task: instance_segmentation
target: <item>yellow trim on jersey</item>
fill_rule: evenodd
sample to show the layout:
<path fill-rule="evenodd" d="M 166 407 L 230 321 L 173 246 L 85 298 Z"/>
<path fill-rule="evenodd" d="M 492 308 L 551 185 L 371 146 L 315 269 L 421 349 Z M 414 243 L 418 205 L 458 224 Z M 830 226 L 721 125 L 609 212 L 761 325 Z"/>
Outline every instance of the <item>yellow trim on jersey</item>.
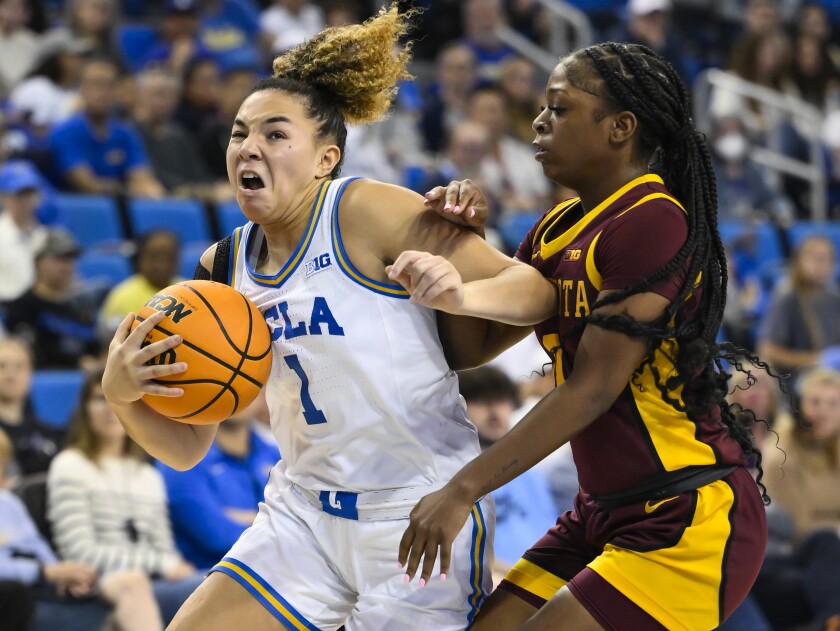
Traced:
<path fill-rule="evenodd" d="M 637 186 L 646 183 L 654 182 L 664 185 L 663 180 L 656 174 L 647 174 L 631 181 L 619 189 L 586 214 L 581 220 L 557 238 L 547 242 L 545 237 L 559 218 L 552 222 L 552 226 L 548 226 L 543 233 L 540 240 L 540 251 L 543 261 L 560 252 L 603 211 L 610 206 L 618 199 Z"/>
<path fill-rule="evenodd" d="M 472 509 L 472 514 L 476 528 L 472 553 L 473 559 L 474 575 L 472 587 L 475 589 L 469 600 L 471 606 L 477 608 L 480 604 L 483 594 L 482 584 L 483 573 L 481 570 L 483 566 L 481 553 L 482 549 L 485 544 L 485 526 L 483 516 L 476 503 Z"/>
<path fill-rule="evenodd" d="M 544 226 L 548 223 L 561 216 L 572 206 L 579 201 L 579 196 L 565 200 L 557 205 L 545 215 L 538 225 L 532 241 L 532 249 L 536 244 L 537 240 L 540 236 Z"/>
<path fill-rule="evenodd" d="M 236 267 L 239 248 L 241 240 L 241 235 L 244 228 L 239 227 L 234 230 L 231 246 L 230 266 L 231 270 L 230 285 L 234 288 L 236 285 Z"/>
<path fill-rule="evenodd" d="M 729 516 L 735 502 L 733 490 L 723 479 L 698 489 L 697 503 L 691 522 L 675 546 L 645 552 L 633 551 L 610 544 L 606 545 L 603 552 L 587 566 L 668 629 L 690 631 L 716 628 L 720 622 L 720 591 L 723 587 L 723 563 L 731 528 Z"/>
<path fill-rule="evenodd" d="M 309 628 L 298 620 L 296 615 L 291 612 L 249 574 L 244 570 L 236 565 L 223 560 L 216 564 L 234 572 L 241 577 L 255 590 L 273 606 L 284 618 L 283 622 L 293 625 L 298 631 L 309 631 Z"/>
<path fill-rule="evenodd" d="M 307 251 L 313 236 L 323 209 L 323 205 L 329 186 L 329 181 L 321 185 L 316 203 L 305 233 L 294 253 L 294 257 L 288 261 L 286 263 L 276 277 L 265 277 L 253 271 L 249 274 L 253 280 L 260 284 L 267 285 L 280 285 L 296 270 L 302 258 Z M 249 233 L 249 237 L 254 231 L 258 224 L 253 224 Z"/>
<path fill-rule="evenodd" d="M 600 291 L 602 284 L 602 277 L 595 263 L 594 257 L 596 244 L 603 231 L 600 231 L 591 242 L 588 249 L 586 257 L 586 270 L 590 283 L 592 284 L 596 291 Z"/>
<path fill-rule="evenodd" d="M 550 353 L 552 349 L 557 349 L 556 353 L 552 356 L 552 367 L 555 385 L 559 385 L 565 381 L 565 377 L 562 368 L 562 350 L 560 347 L 560 339 L 558 334 L 554 333 L 550 333 L 543 336 L 541 340 L 541 344 L 546 351 Z"/>
<path fill-rule="evenodd" d="M 546 601 L 550 600 L 567 582 L 524 558 L 520 558 L 509 571 L 506 576 L 505 580 Z"/>
<path fill-rule="evenodd" d="M 697 425 L 683 412 L 677 410 L 662 398 L 649 365 L 645 365 L 640 375 L 632 380 L 630 389 L 636 407 L 657 455 L 666 471 L 674 471 L 690 465 L 709 465 L 718 463 L 713 448 L 697 438 Z M 654 364 L 659 371 L 661 383 L 665 383 L 677 370 L 669 357 L 676 357 L 678 348 L 677 342 L 673 339 L 663 340 L 660 347 L 656 349 L 654 356 Z M 682 404 L 682 385 L 669 394 Z"/>
<path fill-rule="evenodd" d="M 343 251 L 343 246 L 339 243 L 337 229 L 333 229 L 332 239 L 333 243 L 333 249 L 336 255 L 340 268 L 355 281 L 367 288 L 379 293 L 391 296 L 404 297 L 410 296 L 410 293 L 402 287 L 399 288 L 382 283 L 374 281 L 358 273 L 349 261 L 345 259 Z"/>
<path fill-rule="evenodd" d="M 686 215 L 688 212 L 680 202 L 672 196 L 666 193 L 658 192 L 646 196 L 639 200 L 620 214 L 616 216 L 616 219 L 633 209 L 647 202 L 657 199 L 665 199 L 671 202 L 681 209 Z"/>

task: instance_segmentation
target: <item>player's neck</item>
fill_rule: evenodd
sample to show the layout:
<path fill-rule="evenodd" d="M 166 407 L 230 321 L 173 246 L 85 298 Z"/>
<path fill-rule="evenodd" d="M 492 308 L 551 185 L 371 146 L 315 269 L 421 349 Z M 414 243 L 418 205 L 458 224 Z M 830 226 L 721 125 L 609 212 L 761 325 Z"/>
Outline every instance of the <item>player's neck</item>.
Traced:
<path fill-rule="evenodd" d="M 577 191 L 580 197 L 584 212 L 588 213 L 617 191 L 634 180 L 648 173 L 647 169 L 635 168 L 628 168 L 615 171 L 613 175 L 599 179 L 593 180 L 592 185 L 587 187 L 581 187 Z"/>
<path fill-rule="evenodd" d="M 317 200 L 323 180 L 313 180 L 304 193 L 293 200 L 288 210 L 275 222 L 266 223 L 262 225 L 263 230 L 266 237 L 267 251 L 259 263 L 260 273 L 273 273 L 279 270 L 299 244 L 305 233 L 311 216 L 313 207 Z"/>

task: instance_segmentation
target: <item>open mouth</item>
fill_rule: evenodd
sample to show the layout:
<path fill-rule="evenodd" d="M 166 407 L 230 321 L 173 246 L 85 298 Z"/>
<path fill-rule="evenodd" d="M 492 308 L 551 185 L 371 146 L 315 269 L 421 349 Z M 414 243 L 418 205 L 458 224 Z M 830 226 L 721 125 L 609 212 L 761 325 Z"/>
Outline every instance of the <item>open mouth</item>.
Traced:
<path fill-rule="evenodd" d="M 245 172 L 241 177 L 240 183 L 243 188 L 250 190 L 256 190 L 264 188 L 264 184 L 261 178 L 256 174 L 252 172 Z"/>

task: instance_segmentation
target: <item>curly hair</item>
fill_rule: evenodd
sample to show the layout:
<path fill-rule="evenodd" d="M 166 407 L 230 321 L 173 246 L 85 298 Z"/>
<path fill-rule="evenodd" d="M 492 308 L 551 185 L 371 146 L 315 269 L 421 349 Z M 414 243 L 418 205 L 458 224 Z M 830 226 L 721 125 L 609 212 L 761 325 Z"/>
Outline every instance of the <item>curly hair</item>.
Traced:
<path fill-rule="evenodd" d="M 343 155 L 330 176 L 337 177 L 340 173 L 346 140 L 346 124 L 362 124 L 375 122 L 386 117 L 397 90 L 398 81 L 412 78 L 407 67 L 411 57 L 411 44 L 400 47 L 400 39 L 407 33 L 413 12 L 400 12 L 396 6 L 382 7 L 377 15 L 360 24 L 328 28 L 309 40 L 277 57 L 273 64 L 273 76 L 260 82 L 252 89 L 251 94 L 267 90 L 277 90 L 302 98 L 305 103 L 308 116 L 318 121 L 317 141 L 336 143 Z"/>
<path fill-rule="evenodd" d="M 592 46 L 573 53 L 565 60 L 568 81 L 574 86 L 600 98 L 614 111 L 629 110 L 637 117 L 639 138 L 635 151 L 651 165 L 657 165 L 667 187 L 685 205 L 689 227 L 686 241 L 671 261 L 642 281 L 600 299 L 585 322 L 648 340 L 648 351 L 633 380 L 648 368 L 664 400 L 696 422 L 720 410 L 721 418 L 749 461 L 755 463 L 764 501 L 769 502 L 762 480 L 761 454 L 752 441 L 750 420 L 729 406 L 726 400 L 732 369 L 746 373 L 748 384 L 755 380 L 747 365 L 760 368 L 777 377 L 756 355 L 727 343 L 717 343 L 717 336 L 722 320 L 728 282 L 725 250 L 718 231 L 716 183 L 705 136 L 694 127 L 687 89 L 673 67 L 662 57 L 644 46 L 611 42 Z M 598 307 L 619 302 L 631 295 L 644 292 L 681 272 L 685 272 L 687 281 L 660 318 L 652 322 L 639 322 L 624 314 L 606 316 L 595 313 Z M 666 353 L 676 370 L 664 377 L 655 364 L 656 352 Z M 673 357 L 666 352 L 665 340 L 676 340 L 676 350 Z"/>

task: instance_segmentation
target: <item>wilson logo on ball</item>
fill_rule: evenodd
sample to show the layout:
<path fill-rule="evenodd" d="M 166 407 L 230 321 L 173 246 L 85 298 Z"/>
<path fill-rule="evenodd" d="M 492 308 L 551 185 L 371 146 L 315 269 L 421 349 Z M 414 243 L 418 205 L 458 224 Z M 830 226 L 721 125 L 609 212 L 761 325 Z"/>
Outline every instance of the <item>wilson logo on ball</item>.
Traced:
<path fill-rule="evenodd" d="M 181 319 L 186 317 L 193 313 L 193 309 L 188 309 L 186 304 L 178 301 L 175 297 L 169 295 L 157 294 L 148 301 L 145 306 L 149 307 L 157 311 L 162 311 L 177 324 Z"/>

